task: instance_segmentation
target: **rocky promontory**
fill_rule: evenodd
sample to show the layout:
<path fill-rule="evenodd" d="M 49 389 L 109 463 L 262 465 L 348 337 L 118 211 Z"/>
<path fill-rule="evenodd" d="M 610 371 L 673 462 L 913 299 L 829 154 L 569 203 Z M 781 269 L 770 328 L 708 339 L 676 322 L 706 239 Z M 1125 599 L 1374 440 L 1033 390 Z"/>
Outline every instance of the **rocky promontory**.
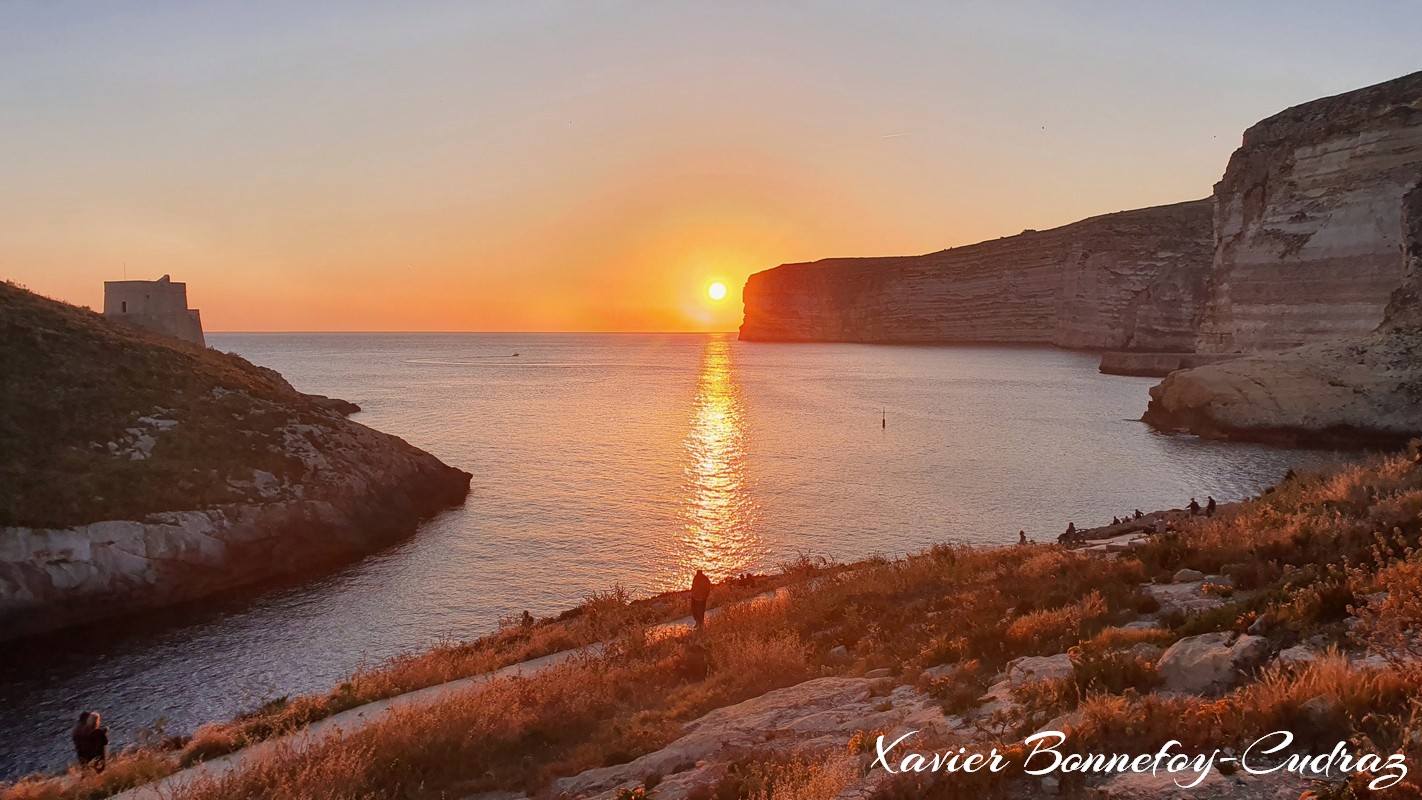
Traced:
<path fill-rule="evenodd" d="M 358 557 L 412 534 L 420 520 L 464 500 L 471 476 L 398 439 L 348 420 L 329 400 L 300 394 L 273 371 L 255 367 L 243 359 L 112 322 L 92 312 L 34 295 L 12 284 L 0 284 L 0 439 L 6 442 L 0 464 L 0 639 L 8 639 L 129 612 L 194 600 L 231 587 L 308 573 Z"/>
<path fill-rule="evenodd" d="M 1050 344 L 1064 347 L 1179 352 L 1192 352 L 1213 240 L 1208 199 L 1099 216 L 1050 230 L 1034 231 L 919 256 L 833 259 L 784 265 L 751 276 L 744 287 L 745 316 L 739 338 L 754 341 L 924 342 L 993 342 Z"/>

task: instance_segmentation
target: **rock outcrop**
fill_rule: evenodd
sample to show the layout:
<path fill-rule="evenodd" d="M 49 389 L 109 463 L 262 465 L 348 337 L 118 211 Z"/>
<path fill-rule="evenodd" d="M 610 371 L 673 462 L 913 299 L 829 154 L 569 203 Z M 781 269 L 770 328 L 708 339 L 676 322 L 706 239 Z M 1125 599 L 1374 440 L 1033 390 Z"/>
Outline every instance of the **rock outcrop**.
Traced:
<path fill-rule="evenodd" d="M 1396 238 L 1403 243 L 1402 252 L 1396 256 L 1399 285 L 1391 295 L 1382 325 L 1370 335 L 1301 347 L 1281 353 L 1254 356 L 1173 373 L 1153 389 L 1144 420 L 1160 428 L 1189 431 L 1203 436 L 1291 443 L 1307 442 L 1346 445 L 1393 445 L 1422 434 L 1422 304 L 1419 300 L 1418 274 L 1422 264 L 1422 187 L 1413 188 L 1399 201 L 1399 229 Z M 1422 180 L 1421 166 L 1414 181 Z"/>
<path fill-rule="evenodd" d="M 1198 349 L 1205 353 L 1261 353 L 1367 334 L 1381 323 L 1390 297 L 1401 281 L 1402 198 L 1422 172 L 1422 71 L 1393 81 L 1292 107 L 1249 128 L 1214 191 L 1216 245 L 1206 312 L 1202 319 Z"/>
<path fill-rule="evenodd" d="M 944 733 L 954 725 L 930 697 L 911 686 L 900 686 L 876 695 L 874 681 L 863 678 L 826 677 L 777 690 L 732 706 L 714 710 L 685 726 L 683 736 L 661 749 L 620 765 L 590 770 L 555 782 L 554 795 L 615 800 L 618 789 L 634 789 L 652 774 L 666 777 L 657 785 L 657 797 L 674 800 L 692 795 L 698 789 L 711 788 L 736 756 L 750 752 L 841 751 L 856 732 L 878 731 Z"/>
<path fill-rule="evenodd" d="M 1229 633 L 1209 633 L 1179 640 L 1165 651 L 1157 665 L 1157 671 L 1167 690 L 1208 695 L 1220 693 L 1237 685 L 1245 679 L 1248 672 L 1263 665 L 1269 654 L 1268 640 L 1262 637 Z"/>
<path fill-rule="evenodd" d="M 921 342 L 997 342 L 1050 344 L 1064 347 L 1178 352 L 1193 350 L 1213 240 L 1208 199 L 1099 216 L 1052 230 L 1035 231 L 920 256 L 829 260 L 785 265 L 750 276 L 744 290 L 745 316 L 740 338 L 759 341 Z"/>
<path fill-rule="evenodd" d="M 331 405 L 299 393 L 276 374 L 237 358 L 111 321 L 93 313 L 38 297 L 8 284 L 0 284 L 0 374 L 0 439 L 7 444 L 0 465 L 0 641 L 124 613 L 193 600 L 231 587 L 305 573 L 346 561 L 410 535 L 421 519 L 464 500 L 471 476 L 400 440 L 347 420 Z"/>

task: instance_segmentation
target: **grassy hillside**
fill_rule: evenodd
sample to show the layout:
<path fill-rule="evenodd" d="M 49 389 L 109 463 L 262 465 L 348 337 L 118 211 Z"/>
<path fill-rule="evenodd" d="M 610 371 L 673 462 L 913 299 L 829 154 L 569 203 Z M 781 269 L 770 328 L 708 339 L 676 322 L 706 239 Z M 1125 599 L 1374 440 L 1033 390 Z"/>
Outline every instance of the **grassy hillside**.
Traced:
<path fill-rule="evenodd" d="M 0 483 L 0 526 L 63 527 L 106 519 L 136 519 L 153 512 L 197 509 L 250 497 L 253 469 L 280 475 L 301 466 L 282 452 L 278 428 L 288 421 L 321 413 L 275 374 L 236 357 L 115 323 L 94 312 L 38 296 L 8 282 L 0 285 Z M 154 440 L 150 452 L 144 453 L 145 435 Z"/>
<path fill-rule="evenodd" d="M 1070 653 L 1071 673 L 1019 686 L 1001 709 L 960 730 L 964 742 L 1010 749 L 1049 720 L 1070 719 L 1073 751 L 1152 752 L 1170 738 L 1195 748 L 1238 747 L 1269 730 L 1292 729 L 1317 753 L 1342 740 L 1381 753 L 1405 752 L 1412 772 L 1384 797 L 1421 797 L 1416 701 L 1422 678 L 1416 632 L 1422 621 L 1422 468 L 1409 453 L 1321 474 L 1295 476 L 1260 497 L 1214 516 L 1193 518 L 1135 550 L 1105 557 L 1046 544 L 984 549 L 942 546 L 900 560 L 871 560 L 847 568 L 800 564 L 772 582 L 791 586 L 779 600 L 726 609 L 701 632 L 686 637 L 649 635 L 648 623 L 680 610 L 662 601 L 640 607 L 610 594 L 561 619 L 510 625 L 488 639 L 400 659 L 362 673 L 325 696 L 282 701 L 241 720 L 210 726 L 193 738 L 130 753 L 103 775 L 66 788 L 49 781 L 13 786 L 4 799 L 95 797 L 173 769 L 176 762 L 230 749 L 364 699 L 466 675 L 537 652 L 611 636 L 608 649 L 526 678 L 495 680 L 380 719 L 361 731 L 298 752 L 274 750 L 245 769 L 177 793 L 184 800 L 239 798 L 463 797 L 480 791 L 507 790 L 552 796 L 557 778 L 628 761 L 669 745 L 689 722 L 710 711 L 814 678 L 888 668 L 891 683 L 918 687 L 957 719 L 980 714 L 992 676 L 1017 657 Z M 788 755 L 771 746 L 742 753 L 717 782 L 693 795 L 702 798 L 829 797 L 866 779 L 865 731 L 825 751 Z M 1220 694 L 1158 694 L 1160 649 L 1187 636 L 1249 629 L 1264 633 L 1269 661 Z M 875 784 L 871 797 L 1038 797 L 1037 785 L 1010 771 L 999 775 L 917 776 Z M 1151 589 L 1183 586 L 1171 578 L 1182 567 L 1227 575 L 1227 582 L 1193 590 L 1215 600 L 1192 614 L 1162 609 Z M 722 602 L 760 590 L 753 584 L 717 589 Z M 1321 797 L 1366 797 L 1336 781 Z M 1292 663 L 1277 654 L 1301 648 L 1313 655 Z M 1062 784 L 1065 795 L 1080 796 L 1086 787 Z M 666 776 L 649 773 L 644 783 L 652 788 Z"/>

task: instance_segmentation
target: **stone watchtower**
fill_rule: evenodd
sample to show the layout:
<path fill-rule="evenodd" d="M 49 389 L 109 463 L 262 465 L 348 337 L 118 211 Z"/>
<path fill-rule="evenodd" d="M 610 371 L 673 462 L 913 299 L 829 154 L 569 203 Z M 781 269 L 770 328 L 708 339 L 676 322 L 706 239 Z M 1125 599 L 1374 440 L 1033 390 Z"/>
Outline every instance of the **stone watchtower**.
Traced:
<path fill-rule="evenodd" d="M 106 317 L 162 334 L 176 337 L 200 346 L 206 346 L 199 311 L 187 307 L 186 283 L 172 282 L 168 274 L 155 281 L 106 281 L 103 313 Z"/>

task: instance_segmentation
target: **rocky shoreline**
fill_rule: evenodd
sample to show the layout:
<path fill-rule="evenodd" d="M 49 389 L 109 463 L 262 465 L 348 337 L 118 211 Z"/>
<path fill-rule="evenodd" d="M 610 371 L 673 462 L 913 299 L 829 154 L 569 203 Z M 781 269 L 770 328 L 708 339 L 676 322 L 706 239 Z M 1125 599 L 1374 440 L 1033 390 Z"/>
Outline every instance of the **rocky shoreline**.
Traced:
<path fill-rule="evenodd" d="M 254 471 L 251 484 L 265 498 L 255 503 L 229 504 L 210 509 L 156 513 L 139 520 L 108 520 L 62 529 L 14 527 L 0 528 L 0 641 L 196 600 L 236 587 L 315 572 L 353 560 L 413 535 L 420 521 L 464 501 L 471 475 L 449 467 L 397 438 L 349 422 L 343 431 L 293 430 L 291 443 L 323 478 L 305 483 L 285 483 L 270 473 Z"/>

